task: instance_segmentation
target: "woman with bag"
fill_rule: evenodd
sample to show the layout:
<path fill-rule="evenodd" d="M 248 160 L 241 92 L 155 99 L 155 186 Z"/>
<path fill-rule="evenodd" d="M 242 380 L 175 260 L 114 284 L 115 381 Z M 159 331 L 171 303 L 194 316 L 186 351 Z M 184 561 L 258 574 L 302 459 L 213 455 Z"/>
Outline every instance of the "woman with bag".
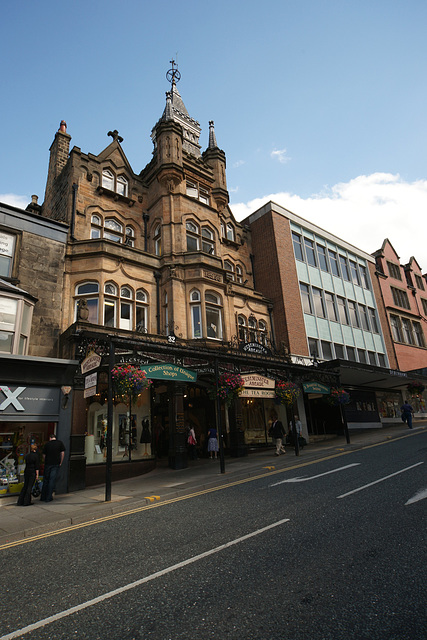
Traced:
<path fill-rule="evenodd" d="M 208 431 L 208 454 L 211 459 L 218 458 L 219 446 L 217 436 L 217 432 L 216 428 L 211 427 Z"/>
<path fill-rule="evenodd" d="M 39 456 L 37 453 L 37 445 L 33 443 L 30 447 L 30 452 L 25 457 L 26 466 L 24 472 L 24 485 L 18 498 L 17 505 L 20 506 L 28 506 L 32 504 L 31 499 L 31 494 L 35 480 L 38 481 L 39 473 Z"/>

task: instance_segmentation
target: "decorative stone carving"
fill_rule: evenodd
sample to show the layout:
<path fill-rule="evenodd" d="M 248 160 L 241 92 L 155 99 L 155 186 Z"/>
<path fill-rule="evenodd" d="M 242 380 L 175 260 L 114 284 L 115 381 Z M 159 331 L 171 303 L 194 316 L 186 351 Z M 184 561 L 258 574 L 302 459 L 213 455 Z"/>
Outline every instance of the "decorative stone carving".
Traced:
<path fill-rule="evenodd" d="M 84 297 L 78 301 L 77 312 L 77 316 L 78 320 L 85 322 L 89 321 L 88 320 L 89 314 L 89 310 L 88 306 L 87 301 Z"/>

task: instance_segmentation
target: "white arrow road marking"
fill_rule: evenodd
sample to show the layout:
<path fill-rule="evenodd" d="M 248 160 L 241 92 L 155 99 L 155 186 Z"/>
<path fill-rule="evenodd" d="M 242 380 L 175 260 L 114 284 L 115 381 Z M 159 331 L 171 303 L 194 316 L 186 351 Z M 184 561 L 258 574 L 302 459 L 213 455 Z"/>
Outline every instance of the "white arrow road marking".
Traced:
<path fill-rule="evenodd" d="M 345 470 L 352 467 L 360 465 L 362 463 L 352 463 L 354 464 L 347 465 L 327 472 L 313 476 L 307 477 L 298 477 L 292 478 L 285 480 L 269 485 L 271 487 L 279 485 L 285 483 L 291 483 L 304 482 L 310 480 L 316 479 L 330 474 Z"/>
<path fill-rule="evenodd" d="M 426 498 L 427 498 L 427 488 L 417 492 L 416 494 L 405 503 L 405 506 L 417 502 Z"/>
<path fill-rule="evenodd" d="M 341 495 L 337 497 L 337 499 L 346 497 L 353 494 L 377 484 L 395 476 L 410 470 L 424 463 L 425 462 L 420 462 L 411 466 L 398 471 L 383 478 L 381 478 L 373 482 L 368 484 L 346 493 Z"/>
<path fill-rule="evenodd" d="M 217 547 L 183 561 L 150 575 L 118 588 L 75 606 L 5 635 L 1 636 L 0 640 L 11 640 L 22 636 L 30 632 L 45 626 L 80 611 L 151 581 L 203 559 L 263 533 L 290 521 L 287 519 L 282 519 L 265 527 L 228 542 Z"/>

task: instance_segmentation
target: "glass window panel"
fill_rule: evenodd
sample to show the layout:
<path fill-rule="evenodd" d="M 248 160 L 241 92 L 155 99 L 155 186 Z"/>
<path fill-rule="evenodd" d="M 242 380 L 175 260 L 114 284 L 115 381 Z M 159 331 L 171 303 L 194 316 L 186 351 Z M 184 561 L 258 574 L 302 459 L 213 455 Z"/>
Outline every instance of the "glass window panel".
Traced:
<path fill-rule="evenodd" d="M 207 304 L 206 309 L 206 325 L 207 337 L 210 338 L 221 339 L 222 337 L 221 314 L 219 309 L 210 307 Z"/>
<path fill-rule="evenodd" d="M 104 303 L 104 326 L 108 326 L 113 327 L 115 326 L 115 302 L 106 300 Z"/>
<path fill-rule="evenodd" d="M 126 196 L 128 195 L 128 180 L 123 176 L 119 176 L 117 179 L 117 193 L 121 195 Z"/>
<path fill-rule="evenodd" d="M 130 298 L 131 300 L 132 296 L 132 291 L 127 287 L 122 287 L 120 293 L 121 297 Z"/>
<path fill-rule="evenodd" d="M 205 295 L 205 299 L 208 303 L 209 302 L 216 304 L 220 304 L 220 300 L 219 297 L 214 294 L 210 293 L 206 293 Z"/>
<path fill-rule="evenodd" d="M 349 324 L 349 320 L 345 299 L 341 297 L 337 296 L 338 309 L 340 322 L 343 324 L 347 325 Z"/>
<path fill-rule="evenodd" d="M 361 320 L 362 329 L 369 331 L 370 330 L 369 323 L 367 308 L 363 305 L 359 304 L 358 307 Z"/>
<path fill-rule="evenodd" d="M 102 173 L 102 187 L 112 191 L 114 191 L 114 176 L 112 172 L 108 170 L 104 170 Z"/>
<path fill-rule="evenodd" d="M 192 322 L 193 338 L 202 338 L 201 310 L 200 305 L 193 305 L 191 309 L 192 318 Z"/>
<path fill-rule="evenodd" d="M 8 298 L 0 298 L 0 329 L 4 331 L 15 331 L 15 325 L 17 309 L 18 302 L 16 299 Z"/>
<path fill-rule="evenodd" d="M 25 355 L 26 353 L 27 344 L 28 340 L 26 336 L 21 335 L 20 337 L 19 344 L 18 353 L 21 355 Z"/>
<path fill-rule="evenodd" d="M 410 321 L 406 318 L 402 318 L 401 320 L 405 342 L 409 344 L 414 344 L 414 340 L 412 332 L 412 329 Z"/>
<path fill-rule="evenodd" d="M 323 359 L 328 360 L 332 360 L 332 354 L 331 343 L 325 341 L 321 341 Z"/>
<path fill-rule="evenodd" d="M 132 311 L 131 304 L 122 302 L 120 305 L 120 328 L 128 330 L 132 330 Z"/>
<path fill-rule="evenodd" d="M 415 337 L 416 344 L 421 347 L 425 346 L 424 338 L 421 326 L 418 322 L 413 322 L 413 329 Z"/>
<path fill-rule="evenodd" d="M 232 241 L 234 241 L 235 237 L 234 233 L 234 229 L 232 225 L 228 223 L 226 226 L 227 238 L 228 239 Z"/>
<path fill-rule="evenodd" d="M 316 266 L 316 260 L 315 255 L 314 242 L 313 241 L 309 239 L 304 237 L 304 242 L 306 254 L 306 256 L 308 264 L 313 265 L 311 266 Z"/>
<path fill-rule="evenodd" d="M 329 249 L 328 248 L 328 252 L 331 268 L 332 274 L 339 277 L 340 275 L 339 271 L 337 253 Z"/>
<path fill-rule="evenodd" d="M 91 231 L 91 239 L 97 239 L 101 237 L 101 230 L 97 228 L 92 228 Z"/>
<path fill-rule="evenodd" d="M 364 350 L 360 349 L 358 349 L 358 354 L 359 362 L 367 364 L 366 352 Z"/>
<path fill-rule="evenodd" d="M 6 256 L 0 255 L 0 276 L 7 277 L 9 277 L 11 274 L 12 258 Z"/>
<path fill-rule="evenodd" d="M 97 324 L 98 322 L 98 299 L 94 298 L 90 299 L 91 298 L 87 299 L 87 303 L 89 311 L 88 320 L 89 323 Z"/>
<path fill-rule="evenodd" d="M 318 358 L 319 354 L 318 340 L 317 340 L 313 338 L 308 338 L 310 356 L 314 358 L 314 357 Z"/>
<path fill-rule="evenodd" d="M 136 298 L 137 300 L 142 302 L 146 302 L 147 298 L 147 297 L 144 291 L 138 290 L 136 294 Z"/>
<path fill-rule="evenodd" d="M 370 318 L 372 331 L 375 333 L 379 333 L 379 328 L 375 309 L 371 308 L 368 308 L 369 316 Z"/>
<path fill-rule="evenodd" d="M 347 259 L 344 255 L 339 255 L 339 258 L 341 269 L 343 279 L 350 281 L 349 271 L 348 268 Z"/>
<path fill-rule="evenodd" d="M 308 285 L 301 283 L 300 284 L 300 289 L 302 301 L 303 311 L 306 313 L 311 314 L 313 313 L 312 308 Z"/>
<path fill-rule="evenodd" d="M 304 260 L 301 240 L 301 236 L 298 234 L 294 232 L 292 232 L 292 236 L 294 251 L 296 259 L 303 261 Z"/>
<path fill-rule="evenodd" d="M 114 284 L 110 283 L 106 283 L 105 285 L 104 292 L 107 293 L 105 294 L 116 295 L 117 291 L 116 287 Z"/>
<path fill-rule="evenodd" d="M 368 350 L 368 354 L 369 364 L 373 365 L 377 365 L 376 356 L 375 352 L 369 351 Z"/>
<path fill-rule="evenodd" d="M 187 234 L 187 251 L 198 251 L 199 247 L 199 241 L 198 237 L 196 237 L 188 233 Z"/>
<path fill-rule="evenodd" d="M 391 315 L 390 318 L 390 323 L 392 331 L 393 339 L 398 342 L 403 342 L 403 339 L 401 331 L 399 319 L 397 316 Z"/>
<path fill-rule="evenodd" d="M 105 228 L 122 233 L 123 228 L 122 225 L 113 219 L 107 219 L 105 222 Z"/>
<path fill-rule="evenodd" d="M 136 309 L 136 330 L 144 333 L 147 328 L 147 324 L 146 319 L 147 315 L 147 311 L 146 307 L 143 307 L 137 304 Z"/>
<path fill-rule="evenodd" d="M 350 317 L 351 325 L 355 327 L 360 327 L 355 302 L 351 301 L 347 301 L 349 312 Z"/>
<path fill-rule="evenodd" d="M 337 313 L 335 305 L 334 295 L 328 292 L 325 292 L 325 298 L 328 315 L 328 318 L 333 321 L 337 321 L 338 320 Z"/>
<path fill-rule="evenodd" d="M 381 367 L 385 367 L 387 366 L 386 361 L 385 355 L 383 354 L 378 354 L 379 364 Z"/>
<path fill-rule="evenodd" d="M 204 203 L 207 204 L 209 204 L 209 193 L 207 190 L 200 187 L 199 192 L 199 200 Z"/>
<path fill-rule="evenodd" d="M 198 196 L 198 191 L 197 186 L 196 184 L 192 182 L 187 180 L 186 185 L 186 194 L 191 197 L 197 198 Z"/>
<path fill-rule="evenodd" d="M 320 265 L 321 270 L 328 272 L 329 270 L 326 253 L 326 248 L 321 245 L 316 244 L 319 262 L 319 267 Z"/>
<path fill-rule="evenodd" d="M 0 331 L 0 352 L 11 353 L 12 353 L 13 341 L 14 334 L 12 333 L 7 332 L 3 331 Z"/>
<path fill-rule="evenodd" d="M 347 346 L 347 352 L 348 360 L 353 361 L 357 361 L 356 358 L 356 353 L 355 348 Z"/>
<path fill-rule="evenodd" d="M 314 304 L 315 314 L 320 317 L 325 317 L 325 311 L 323 299 L 321 290 L 318 289 L 314 287 L 312 289 L 313 300 Z"/>
<path fill-rule="evenodd" d="M 191 300 L 194 301 L 199 301 L 200 299 L 200 292 L 196 290 L 191 293 Z"/>
<path fill-rule="evenodd" d="M 345 359 L 344 345 L 336 344 L 334 345 L 336 358 L 341 359 Z"/>
<path fill-rule="evenodd" d="M 362 281 L 362 285 L 365 289 L 369 289 L 369 279 L 367 270 L 365 266 L 359 264 L 359 269 L 361 276 Z"/>
<path fill-rule="evenodd" d="M 76 292 L 79 295 L 83 295 L 89 293 L 98 293 L 99 291 L 99 287 L 98 283 L 94 282 L 87 282 L 89 283 L 84 283 L 80 285 L 78 285 Z"/>
<path fill-rule="evenodd" d="M 31 322 L 32 311 L 32 307 L 25 303 L 23 305 L 21 325 L 21 333 L 28 336 L 30 332 Z"/>
<path fill-rule="evenodd" d="M 351 279 L 354 285 L 355 284 L 360 285 L 360 280 L 356 262 L 355 262 L 351 260 L 349 262 L 350 265 Z"/>

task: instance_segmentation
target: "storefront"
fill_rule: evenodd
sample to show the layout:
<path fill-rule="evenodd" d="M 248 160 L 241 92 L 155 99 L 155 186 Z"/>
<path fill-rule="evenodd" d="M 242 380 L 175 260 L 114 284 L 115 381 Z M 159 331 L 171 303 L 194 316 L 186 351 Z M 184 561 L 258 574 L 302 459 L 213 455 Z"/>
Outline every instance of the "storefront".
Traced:
<path fill-rule="evenodd" d="M 76 362 L 24 357 L 0 357 L 0 365 L 3 371 L 8 371 L 8 376 L 0 381 L 0 495 L 18 494 L 22 486 L 25 466 L 25 455 L 29 452 L 31 444 L 37 444 L 40 454 L 44 444 L 52 433 L 64 442 L 66 449 L 64 470 L 68 468 L 70 453 L 70 435 L 72 387 L 68 383 L 72 380 Z M 64 472 L 57 481 L 57 493 L 67 492 L 68 487 L 68 473 Z"/>

